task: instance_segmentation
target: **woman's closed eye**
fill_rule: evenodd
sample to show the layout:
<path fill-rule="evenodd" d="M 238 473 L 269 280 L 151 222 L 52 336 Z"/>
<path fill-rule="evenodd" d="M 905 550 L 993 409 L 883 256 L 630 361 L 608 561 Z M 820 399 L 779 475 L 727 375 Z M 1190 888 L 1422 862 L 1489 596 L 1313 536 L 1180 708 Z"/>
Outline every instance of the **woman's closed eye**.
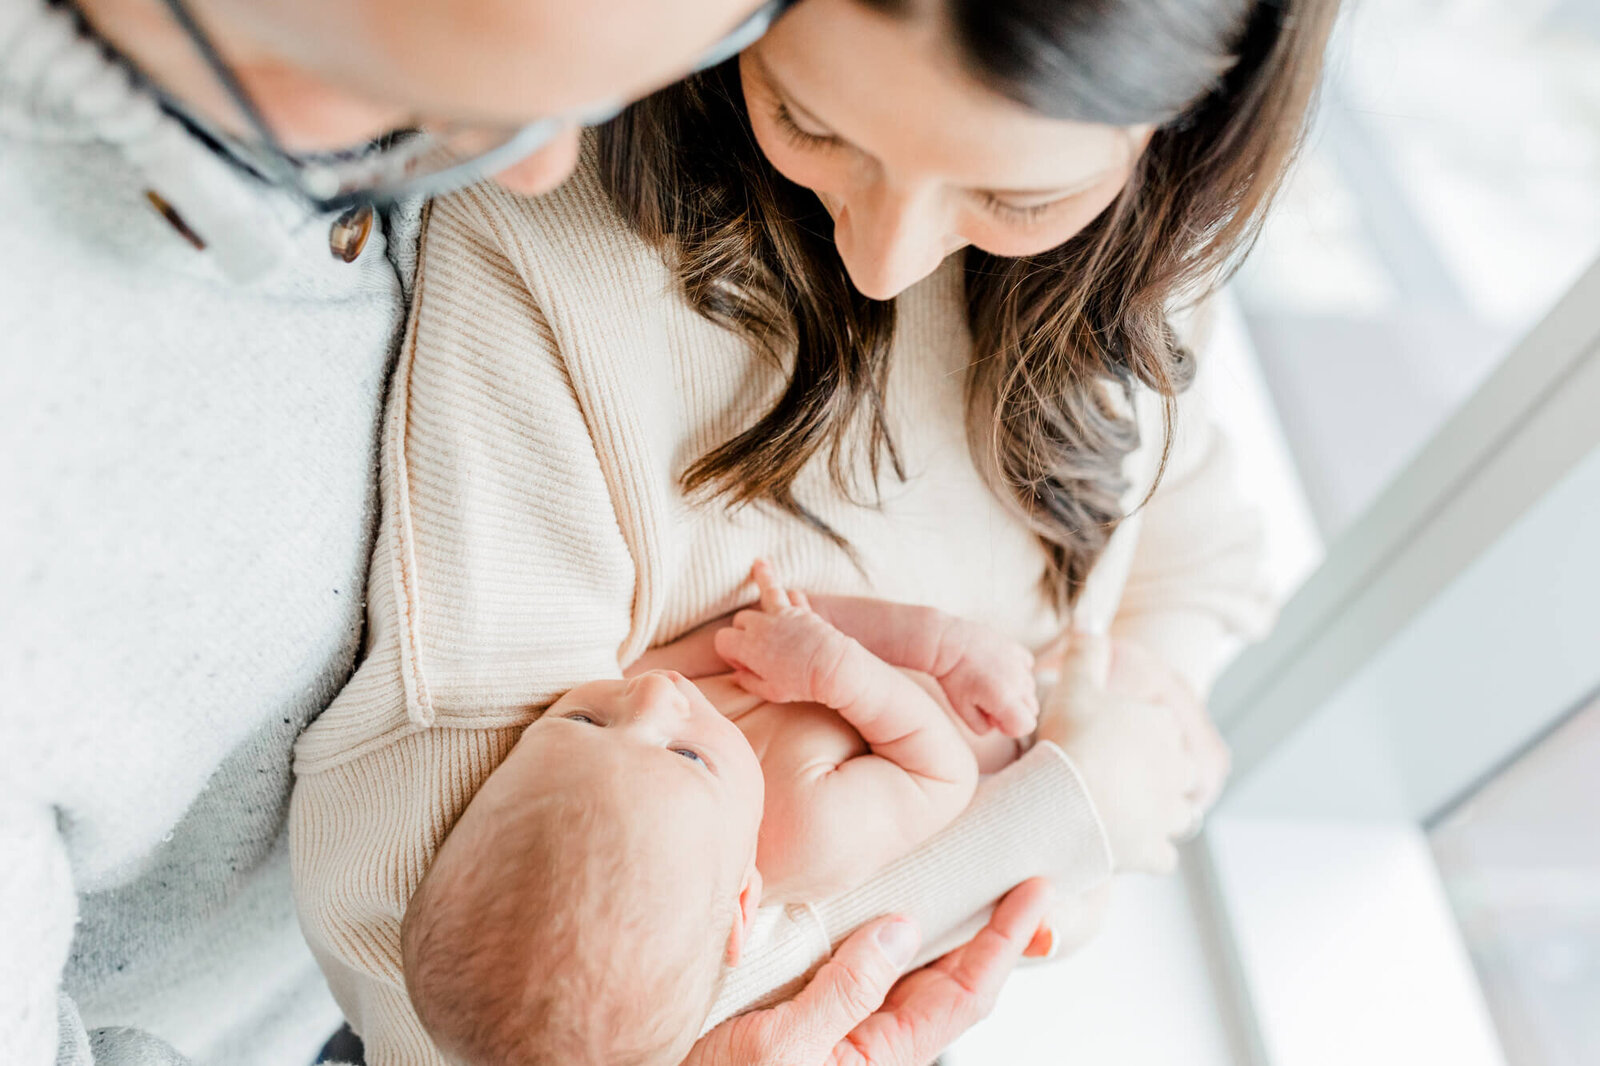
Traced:
<path fill-rule="evenodd" d="M 818 131 L 813 131 L 802 127 L 787 104 L 780 100 L 775 104 L 774 121 L 796 147 L 819 149 L 838 147 L 841 142 L 834 136 Z"/>
<path fill-rule="evenodd" d="M 994 192 L 975 191 L 971 194 L 990 215 L 1006 223 L 1028 225 L 1042 220 L 1058 207 L 1072 199 L 1072 193 L 1040 202 L 1018 204 L 1009 201 Z M 823 150 L 841 147 L 844 143 L 833 135 L 803 126 L 787 103 L 780 99 L 774 102 L 773 117 L 775 123 L 793 145 L 801 149 Z"/>
<path fill-rule="evenodd" d="M 973 194 L 988 212 L 1005 221 L 1025 224 L 1035 222 L 1041 219 L 1054 209 L 1069 200 L 1069 196 L 1043 202 L 1023 205 L 1009 203 L 993 193 L 981 192 Z"/>

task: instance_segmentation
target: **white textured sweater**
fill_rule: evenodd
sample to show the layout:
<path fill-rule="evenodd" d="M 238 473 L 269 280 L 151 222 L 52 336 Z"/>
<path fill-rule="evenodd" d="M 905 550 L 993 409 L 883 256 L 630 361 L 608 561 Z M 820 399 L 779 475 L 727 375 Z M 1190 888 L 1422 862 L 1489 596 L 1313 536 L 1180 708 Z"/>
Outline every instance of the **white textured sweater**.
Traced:
<path fill-rule="evenodd" d="M 399 964 L 398 933 L 406 902 L 451 823 L 526 724 L 558 694 L 585 680 L 612 675 L 644 650 L 740 604 L 751 559 L 765 555 L 796 587 L 929 604 L 990 623 L 1037 647 L 1064 626 L 1042 595 L 1043 549 L 982 482 L 965 444 L 962 388 L 970 347 L 955 261 L 901 297 L 886 408 L 909 478 L 883 484 L 879 508 L 841 500 L 818 462 L 802 473 L 797 495 L 856 546 L 863 568 L 801 523 L 759 505 L 731 512 L 716 502 L 684 499 L 677 479 L 689 463 L 752 422 L 781 390 L 785 374 L 686 306 L 662 260 L 624 227 L 602 194 L 589 156 L 572 182 L 535 203 L 482 187 L 436 203 L 426 234 L 412 321 L 390 397 L 381 470 L 382 516 L 370 579 L 367 654 L 350 686 L 299 741 L 291 829 L 297 896 L 305 932 L 374 1066 L 439 1062 L 407 1003 Z M 853 924 L 887 909 L 911 908 L 934 940 L 990 901 L 1008 878 L 1048 871 L 1070 891 L 1106 876 L 1106 855 L 1091 805 L 1064 759 L 1047 746 L 989 787 L 970 815 L 863 890 L 808 912 L 766 915 L 747 963 L 732 975 L 718 1015 L 785 989 Z M 1093 576 L 1078 622 L 1144 641 L 1204 689 L 1221 662 L 1269 613 L 1254 574 L 1255 522 L 1236 505 L 1218 436 L 1191 411 L 1166 481 L 1142 514 L 1125 524 Z M 1150 426 L 1147 446 L 1129 460 L 1136 499 L 1150 482 L 1160 427 Z"/>
<path fill-rule="evenodd" d="M 162 1066 L 187 1061 L 225 1066 L 305 1066 L 339 1023 L 339 1012 L 299 932 L 291 897 L 286 825 L 293 740 L 348 680 L 360 648 L 363 588 L 376 521 L 376 446 L 389 368 L 405 315 L 400 270 L 415 245 L 376 234 L 354 264 L 330 256 L 328 218 L 317 219 L 217 159 L 79 30 L 68 5 L 0 0 L 0 1062 L 7 1066 Z M 143 192 L 157 189 L 209 242 L 198 252 L 152 209 Z"/>

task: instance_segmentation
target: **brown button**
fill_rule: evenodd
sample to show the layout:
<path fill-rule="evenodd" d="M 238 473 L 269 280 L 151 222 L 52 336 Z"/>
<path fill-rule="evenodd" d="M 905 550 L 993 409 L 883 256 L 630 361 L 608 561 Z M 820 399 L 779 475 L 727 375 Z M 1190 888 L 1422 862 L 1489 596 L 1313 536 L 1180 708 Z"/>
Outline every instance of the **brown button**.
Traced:
<path fill-rule="evenodd" d="M 334 257 L 348 263 L 354 262 L 360 255 L 373 229 L 374 212 L 370 205 L 360 205 L 347 210 L 334 222 L 330 230 L 329 242 L 330 250 Z"/>
<path fill-rule="evenodd" d="M 196 249 L 202 251 L 206 250 L 206 242 L 191 228 L 183 217 L 162 197 L 154 191 L 146 189 L 145 197 L 155 210 L 171 225 L 174 230 Z"/>

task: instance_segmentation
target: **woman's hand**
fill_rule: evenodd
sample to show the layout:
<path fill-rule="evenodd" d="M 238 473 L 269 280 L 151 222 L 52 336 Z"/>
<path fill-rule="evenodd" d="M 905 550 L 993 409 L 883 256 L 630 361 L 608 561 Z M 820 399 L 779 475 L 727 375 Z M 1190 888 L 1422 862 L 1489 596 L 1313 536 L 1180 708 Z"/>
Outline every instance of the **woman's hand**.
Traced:
<path fill-rule="evenodd" d="M 698 1041 L 684 1066 L 921 1066 L 992 1009 L 997 993 L 1038 930 L 1054 899 L 1049 883 L 1037 878 L 1021 884 L 1004 898 L 985 927 L 969 943 L 901 979 L 900 972 L 915 954 L 919 935 L 905 919 L 885 918 L 864 927 L 847 939 L 798 996 L 775 1007 L 742 1015 L 720 1025 Z"/>
<path fill-rule="evenodd" d="M 1062 662 L 1061 679 L 1045 703 L 1037 736 L 1060 745 L 1080 772 L 1106 829 L 1116 872 L 1168 873 L 1178 861 L 1174 842 L 1196 832 L 1205 809 L 1220 789 L 1228 767 L 1226 748 L 1200 703 L 1174 675 L 1147 652 L 1127 644 L 1114 647 L 1108 638 L 1087 635 L 1076 638 Z"/>
<path fill-rule="evenodd" d="M 1174 713 L 1189 749 L 1195 760 L 1199 778 L 1192 798 L 1196 808 L 1196 820 L 1190 828 L 1190 834 L 1199 830 L 1199 820 L 1218 798 L 1231 768 L 1231 757 L 1227 745 L 1211 718 L 1204 703 L 1182 677 L 1156 655 L 1140 644 L 1113 638 L 1108 683 L 1110 690 L 1165 705 Z"/>

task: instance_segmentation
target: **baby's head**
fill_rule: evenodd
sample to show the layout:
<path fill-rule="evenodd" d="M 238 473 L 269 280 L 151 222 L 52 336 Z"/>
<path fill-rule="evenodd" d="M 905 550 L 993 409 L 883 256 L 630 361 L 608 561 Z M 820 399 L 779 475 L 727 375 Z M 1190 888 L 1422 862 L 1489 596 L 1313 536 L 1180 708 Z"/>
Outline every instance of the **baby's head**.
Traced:
<path fill-rule="evenodd" d="M 453 1061 L 470 1066 L 676 1064 L 686 1055 L 711 1007 L 723 962 L 734 962 L 761 892 L 754 860 L 763 799 L 761 767 L 745 738 L 692 683 L 673 672 L 653 671 L 626 681 L 598 681 L 572 689 L 535 722 L 481 788 L 448 836 L 407 909 L 401 940 L 409 996 L 432 1039 Z"/>

